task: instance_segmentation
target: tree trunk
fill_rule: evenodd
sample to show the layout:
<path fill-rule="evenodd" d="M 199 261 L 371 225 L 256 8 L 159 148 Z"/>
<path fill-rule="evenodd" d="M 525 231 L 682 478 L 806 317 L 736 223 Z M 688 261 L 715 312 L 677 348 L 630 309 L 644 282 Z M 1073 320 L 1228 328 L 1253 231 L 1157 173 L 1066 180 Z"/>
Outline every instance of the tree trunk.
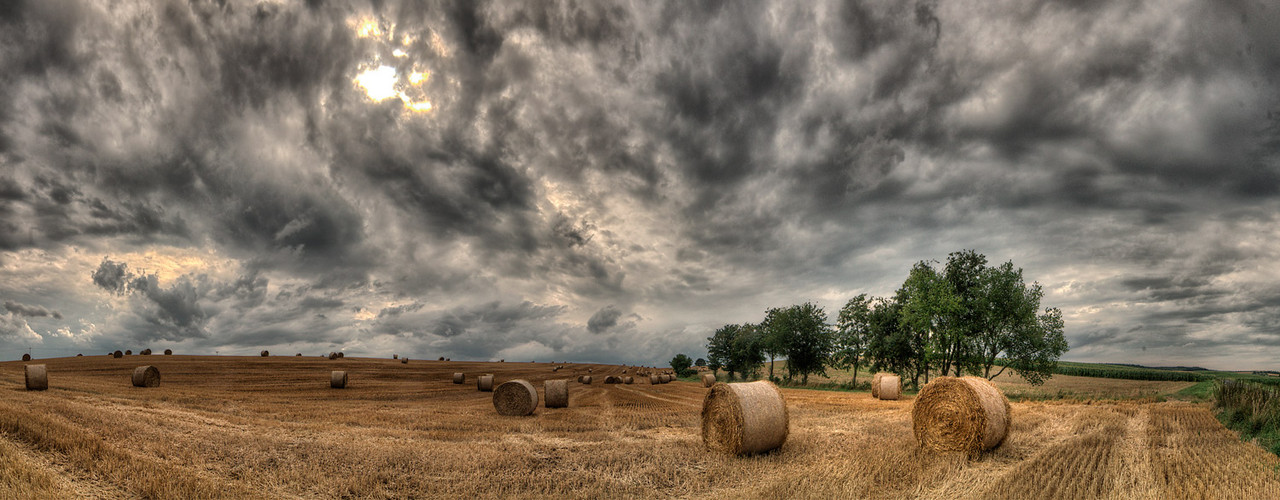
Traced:
<path fill-rule="evenodd" d="M 773 382 L 774 376 L 775 354 L 770 353 L 770 363 L 769 374 L 768 379 Z"/>

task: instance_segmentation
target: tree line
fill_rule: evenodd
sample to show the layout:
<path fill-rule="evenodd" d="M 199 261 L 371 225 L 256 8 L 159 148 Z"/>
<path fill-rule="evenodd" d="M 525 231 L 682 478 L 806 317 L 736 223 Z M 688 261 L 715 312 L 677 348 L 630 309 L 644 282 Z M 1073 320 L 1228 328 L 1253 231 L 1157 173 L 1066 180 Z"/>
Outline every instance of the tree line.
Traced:
<path fill-rule="evenodd" d="M 871 297 L 863 293 L 846 301 L 831 325 L 823 308 L 809 302 L 782 308 L 769 308 L 760 323 L 726 324 L 707 339 L 707 367 L 728 372 L 729 377 L 756 378 L 766 359 L 770 361 L 768 377 L 772 380 L 799 380 L 806 384 L 810 374 L 826 375 L 826 369 L 853 369 L 855 386 L 859 367 L 895 373 L 915 387 L 928 382 L 930 375 L 979 375 L 991 379 L 1010 369 L 1033 385 L 1042 384 L 1057 369 L 1057 360 L 1067 351 L 1062 314 L 1058 308 L 1041 308 L 1042 287 L 1037 283 L 1026 284 L 1022 270 L 1009 262 L 989 267 L 985 256 L 971 249 L 951 253 L 945 264 L 934 261 L 916 262 L 901 286 L 891 297 Z M 786 372 L 781 379 L 772 370 L 777 358 L 787 358 Z"/>

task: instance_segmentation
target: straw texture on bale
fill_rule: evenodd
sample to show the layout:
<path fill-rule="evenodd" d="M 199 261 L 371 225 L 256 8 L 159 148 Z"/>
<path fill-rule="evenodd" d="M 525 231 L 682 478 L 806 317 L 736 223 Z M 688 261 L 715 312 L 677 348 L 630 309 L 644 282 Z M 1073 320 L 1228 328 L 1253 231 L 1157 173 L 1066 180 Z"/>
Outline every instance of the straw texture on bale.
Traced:
<path fill-rule="evenodd" d="M 32 358 L 31 358 L 30 354 L 28 354 L 24 353 L 22 356 L 22 361 L 26 362 L 27 361 L 31 361 Z"/>
<path fill-rule="evenodd" d="M 172 355 L 173 353 L 174 352 L 170 349 L 166 349 L 164 352 L 164 355 Z M 301 355 L 300 353 L 299 355 Z"/>
<path fill-rule="evenodd" d="M 580 382 L 584 384 L 589 385 L 592 383 L 592 376 L 588 375 L 585 375 L 580 377 Z"/>
<path fill-rule="evenodd" d="M 661 383 L 661 379 L 659 375 L 655 374 L 651 374 L 647 377 L 649 378 L 649 383 L 652 385 L 657 385 Z"/>
<path fill-rule="evenodd" d="M 158 369 L 153 366 L 148 365 L 136 367 L 132 375 L 132 385 L 136 387 L 157 387 L 160 383 L 160 374 Z"/>
<path fill-rule="evenodd" d="M 882 400 L 898 400 L 901 394 L 901 379 L 896 375 L 885 375 L 879 378 L 878 389 L 878 393 L 877 397 Z"/>
<path fill-rule="evenodd" d="M 465 374 L 460 372 L 455 372 L 453 375 L 453 384 L 461 384 L 465 383 Z"/>
<path fill-rule="evenodd" d="M 716 382 L 716 377 L 712 374 L 706 373 L 702 375 L 702 382 L 704 387 L 709 387 L 713 386 Z"/>
<path fill-rule="evenodd" d="M 885 376 L 892 376 L 893 374 L 885 372 L 879 372 L 874 375 L 871 384 L 871 392 L 873 397 L 879 398 L 880 380 Z"/>
<path fill-rule="evenodd" d="M 569 384 L 567 379 L 555 379 L 544 381 L 544 406 L 547 408 L 563 408 L 569 406 Z"/>
<path fill-rule="evenodd" d="M 484 392 L 490 392 L 494 390 L 494 374 L 485 374 L 477 377 L 477 390 Z"/>
<path fill-rule="evenodd" d="M 669 374 L 664 374 L 660 377 L 662 377 L 662 383 L 669 383 L 673 380 L 673 376 Z"/>
<path fill-rule="evenodd" d="M 526 380 L 518 379 L 505 382 L 497 387 L 493 392 L 493 404 L 499 415 L 507 416 L 524 416 L 532 414 L 538 405 L 538 395 L 534 386 Z"/>
<path fill-rule="evenodd" d="M 767 380 L 747 383 L 716 383 L 704 398 L 702 414 L 702 438 L 707 449 L 737 455 L 765 452 L 781 447 L 785 442 L 789 432 L 789 417 L 784 398 L 776 386 Z"/>
<path fill-rule="evenodd" d="M 123 353 L 119 350 L 117 350 L 112 354 L 114 358 L 121 358 L 123 355 Z"/>
<path fill-rule="evenodd" d="M 634 378 L 631 376 L 626 376 L 624 377 L 623 378 L 623 383 L 629 385 L 634 383 Z"/>
<path fill-rule="evenodd" d="M 348 380 L 348 375 L 346 371 L 331 371 L 331 388 L 341 389 L 346 387 Z"/>
<path fill-rule="evenodd" d="M 338 359 L 339 355 L 335 352 L 330 352 L 327 359 L 334 360 Z"/>
<path fill-rule="evenodd" d="M 1009 402 L 1001 391 L 983 377 L 939 377 L 930 381 L 918 394 L 912 408 L 912 421 L 914 434 L 921 447 L 933 451 L 963 451 L 972 456 L 999 446 L 1006 437 L 1011 417 Z"/>
<path fill-rule="evenodd" d="M 48 386 L 48 381 L 46 365 L 42 364 L 36 365 L 25 365 L 25 388 L 30 391 L 35 390 L 47 390 Z"/>

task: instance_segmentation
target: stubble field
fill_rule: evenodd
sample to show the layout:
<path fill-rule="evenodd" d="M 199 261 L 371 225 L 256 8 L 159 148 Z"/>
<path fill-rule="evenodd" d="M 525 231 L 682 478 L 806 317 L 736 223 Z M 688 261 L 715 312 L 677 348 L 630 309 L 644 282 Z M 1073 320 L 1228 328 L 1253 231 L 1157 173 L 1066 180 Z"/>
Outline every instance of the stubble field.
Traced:
<path fill-rule="evenodd" d="M 24 391 L 22 362 L 0 363 L 0 498 L 514 498 L 537 497 L 590 498 L 1280 498 L 1280 460 L 1223 428 L 1205 406 L 1181 402 L 1013 403 L 1013 424 L 1004 445 L 975 459 L 919 451 L 911 434 L 910 401 L 877 401 L 865 393 L 783 389 L 791 415 L 790 438 L 780 451 L 744 458 L 707 453 L 701 445 L 699 412 L 705 389 L 694 383 L 602 385 L 603 376 L 620 373 L 623 367 L 573 364 L 556 373 L 548 363 L 486 363 L 303 357 L 152 356 L 116 359 L 100 356 L 33 361 L 49 365 L 50 390 Z M 493 372 L 499 382 L 523 377 L 542 390 L 543 379 L 574 378 L 593 367 L 594 385 L 570 384 L 570 408 L 537 410 L 531 417 L 500 417 L 493 410 L 490 393 L 477 392 L 474 375 Z M 163 378 L 159 388 L 132 388 L 129 373 L 143 363 L 158 366 Z M 328 388 L 330 370 L 348 370 L 351 384 L 343 391 Z M 453 385 L 450 375 L 458 370 L 468 374 L 467 384 Z"/>

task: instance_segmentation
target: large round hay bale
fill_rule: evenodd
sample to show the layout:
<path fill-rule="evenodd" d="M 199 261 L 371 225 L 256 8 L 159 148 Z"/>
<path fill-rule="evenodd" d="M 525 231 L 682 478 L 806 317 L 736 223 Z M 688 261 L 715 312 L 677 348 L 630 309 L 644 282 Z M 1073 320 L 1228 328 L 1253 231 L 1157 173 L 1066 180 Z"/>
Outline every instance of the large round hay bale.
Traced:
<path fill-rule="evenodd" d="M 943 377 L 934 378 L 918 393 L 912 408 L 912 419 L 914 435 L 922 448 L 934 451 L 963 451 L 972 456 L 997 446 L 1006 438 L 1011 416 L 1009 402 L 1002 392 L 983 377 Z"/>
<path fill-rule="evenodd" d="M 547 408 L 561 408 L 569 406 L 569 391 L 567 379 L 556 379 L 554 380 L 546 380 L 544 383 L 544 406 Z"/>
<path fill-rule="evenodd" d="M 148 365 L 136 367 L 132 374 L 132 385 L 136 387 L 157 387 L 160 383 L 160 374 L 158 369 L 153 366 Z"/>
<path fill-rule="evenodd" d="M 330 352 L 328 356 L 328 359 L 333 360 L 335 360 L 339 358 L 339 357 L 338 353 L 334 352 Z"/>
<path fill-rule="evenodd" d="M 165 349 L 164 354 L 165 355 L 172 355 L 173 353 L 174 352 L 170 349 Z M 298 354 L 299 356 L 302 354 Z"/>
<path fill-rule="evenodd" d="M 651 385 L 657 385 L 661 383 L 661 378 L 659 375 L 655 374 L 650 374 L 648 377 Z"/>
<path fill-rule="evenodd" d="M 113 352 L 112 356 L 115 358 L 121 358 L 123 355 L 122 351 L 118 350 L 117 350 Z"/>
<path fill-rule="evenodd" d="M 784 398 L 776 386 L 767 380 L 747 383 L 718 383 L 713 386 L 704 399 L 702 414 L 702 435 L 705 446 L 710 450 L 738 454 L 760 453 L 778 448 L 785 442 L 789 432 L 789 417 Z"/>
<path fill-rule="evenodd" d="M 348 382 L 348 375 L 346 371 L 331 371 L 331 388 L 340 389 L 345 388 Z"/>
<path fill-rule="evenodd" d="M 465 383 L 465 374 L 461 372 L 455 372 L 453 375 L 453 384 L 461 384 Z"/>
<path fill-rule="evenodd" d="M 671 383 L 669 382 L 673 381 L 673 376 L 669 374 L 662 374 L 662 383 L 666 384 L 667 383 Z"/>
<path fill-rule="evenodd" d="M 22 356 L 22 361 L 27 362 L 27 361 L 31 361 L 32 357 L 28 354 L 24 353 Z"/>
<path fill-rule="evenodd" d="M 585 376 L 582 376 L 580 381 L 584 384 L 589 385 L 591 384 L 593 379 L 592 376 L 588 375 L 583 375 Z"/>
<path fill-rule="evenodd" d="M 484 392 L 490 392 L 494 390 L 494 374 L 484 374 L 477 377 L 477 390 Z"/>
<path fill-rule="evenodd" d="M 634 378 L 631 376 L 627 376 L 623 377 L 623 383 L 627 385 L 629 385 L 634 383 Z"/>
<path fill-rule="evenodd" d="M 48 386 L 48 382 L 46 365 L 42 364 L 36 365 L 25 365 L 25 383 L 26 389 L 30 391 L 35 390 L 47 390 Z"/>
<path fill-rule="evenodd" d="M 704 373 L 701 377 L 703 385 L 708 388 L 712 386 L 716 383 L 717 380 L 714 374 L 708 373 Z"/>
<path fill-rule="evenodd" d="M 497 387 L 493 392 L 493 404 L 499 415 L 507 416 L 524 416 L 532 414 L 538 405 L 538 395 L 534 386 L 526 380 L 518 379 L 505 382 Z"/>
<path fill-rule="evenodd" d="M 881 379 L 885 376 L 893 376 L 893 373 L 883 372 L 877 372 L 873 377 L 871 384 L 871 393 L 874 398 L 879 398 L 879 389 Z"/>
<path fill-rule="evenodd" d="M 899 376 L 895 375 L 885 375 L 879 378 L 877 396 L 880 400 L 898 400 L 901 394 L 901 380 Z"/>

